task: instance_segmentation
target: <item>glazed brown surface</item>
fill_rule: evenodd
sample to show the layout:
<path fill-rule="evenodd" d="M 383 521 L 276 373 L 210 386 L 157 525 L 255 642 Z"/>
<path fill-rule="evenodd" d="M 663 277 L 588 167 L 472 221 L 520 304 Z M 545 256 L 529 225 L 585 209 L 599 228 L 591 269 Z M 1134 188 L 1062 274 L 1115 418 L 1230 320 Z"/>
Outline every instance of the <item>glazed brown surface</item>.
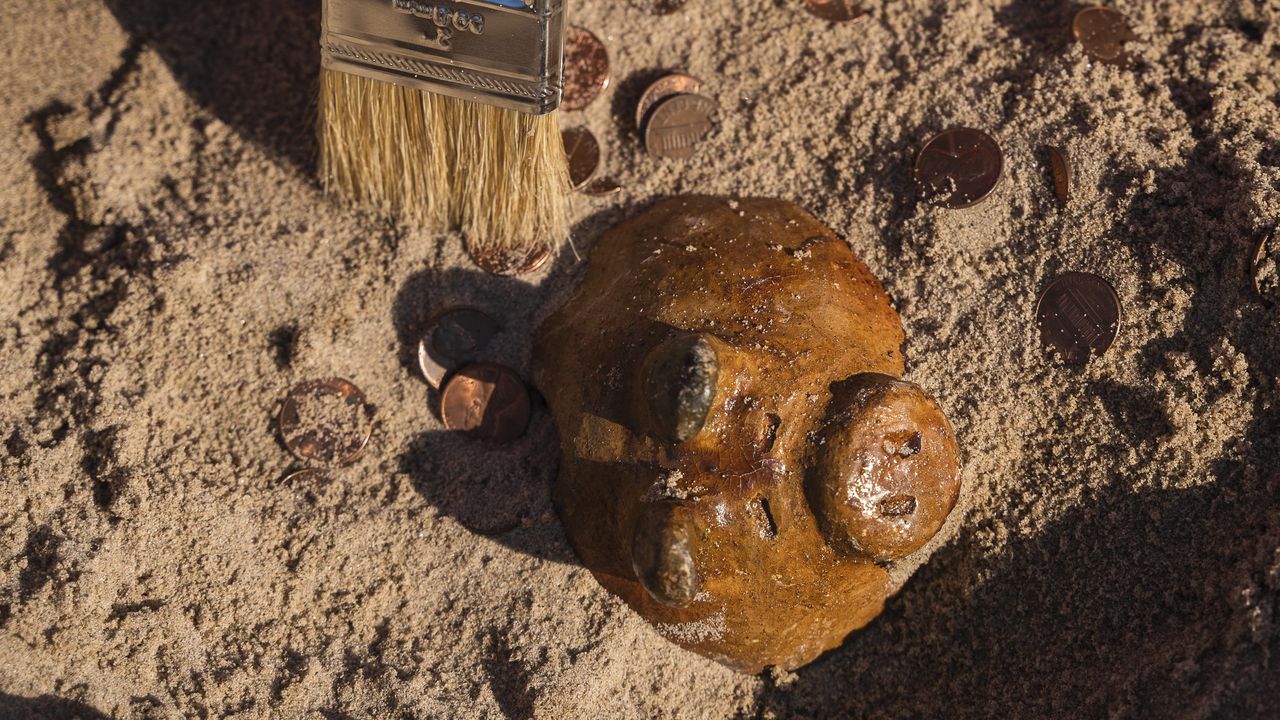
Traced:
<path fill-rule="evenodd" d="M 847 543 L 828 544 L 805 492 L 804 477 L 816 431 L 823 427 L 837 449 L 844 435 L 864 430 L 846 414 L 828 419 L 833 383 L 870 372 L 890 383 L 903 372 L 901 324 L 880 283 L 832 232 L 794 204 L 775 200 L 733 200 L 694 196 L 666 200 L 608 232 L 591 256 L 588 272 L 576 296 L 544 325 L 535 354 L 535 382 L 547 398 L 562 438 L 562 467 L 553 497 L 575 550 L 602 584 L 623 598 L 667 638 L 748 673 L 772 664 L 790 669 L 805 664 L 878 614 L 886 593 L 886 571 L 872 560 L 905 555 L 934 534 L 956 500 L 958 462 L 950 428 L 927 396 L 905 382 L 899 395 L 924 407 L 926 448 L 915 460 L 943 457 L 917 476 L 919 501 L 874 507 L 849 533 L 885 536 L 873 552 L 851 551 Z M 906 542 L 876 523 L 904 526 L 917 512 L 928 515 Z M 826 452 L 828 474 L 848 471 L 840 462 L 861 463 L 863 456 Z M 916 415 L 907 412 L 894 428 L 912 442 Z M 821 507 L 833 519 L 835 498 Z"/>

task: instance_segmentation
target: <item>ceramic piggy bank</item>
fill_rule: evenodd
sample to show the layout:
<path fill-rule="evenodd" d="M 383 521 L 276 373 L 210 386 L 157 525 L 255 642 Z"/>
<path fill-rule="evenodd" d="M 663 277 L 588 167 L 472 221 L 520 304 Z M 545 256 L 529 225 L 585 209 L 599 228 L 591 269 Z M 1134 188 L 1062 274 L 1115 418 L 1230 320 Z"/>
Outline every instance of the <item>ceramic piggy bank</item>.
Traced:
<path fill-rule="evenodd" d="M 675 643 L 747 673 L 775 665 L 790 670 L 814 659 L 879 614 L 888 591 L 887 565 L 917 550 L 941 528 L 960 491 L 958 451 L 951 427 L 936 402 L 918 386 L 899 379 L 904 371 L 902 324 L 880 282 L 834 233 L 793 203 L 764 199 L 740 200 L 694 196 L 666 200 L 611 229 L 595 247 L 578 293 L 542 326 L 535 351 L 535 382 L 549 403 L 562 442 L 554 503 L 577 555 L 596 578 Z"/>

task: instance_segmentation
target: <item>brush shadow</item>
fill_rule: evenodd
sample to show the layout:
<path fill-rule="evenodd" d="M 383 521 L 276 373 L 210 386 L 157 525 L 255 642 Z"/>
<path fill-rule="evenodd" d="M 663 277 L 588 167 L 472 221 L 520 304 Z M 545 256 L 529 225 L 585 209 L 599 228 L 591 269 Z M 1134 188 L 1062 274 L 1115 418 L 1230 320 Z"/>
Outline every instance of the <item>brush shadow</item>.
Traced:
<path fill-rule="evenodd" d="M 103 0 L 126 32 L 160 54 L 190 98 L 251 141 L 283 158 L 300 171 L 311 175 L 315 165 L 316 143 L 313 128 L 315 99 L 318 88 L 321 3 L 314 0 L 232 0 L 210 3 L 181 0 Z"/>
<path fill-rule="evenodd" d="M 610 104 L 610 113 L 614 121 L 613 125 L 619 141 L 634 140 L 644 142 L 640 130 L 636 125 L 635 115 L 641 98 L 646 89 L 659 78 L 678 72 L 676 69 L 654 67 L 634 71 L 620 81 L 612 93 Z"/>

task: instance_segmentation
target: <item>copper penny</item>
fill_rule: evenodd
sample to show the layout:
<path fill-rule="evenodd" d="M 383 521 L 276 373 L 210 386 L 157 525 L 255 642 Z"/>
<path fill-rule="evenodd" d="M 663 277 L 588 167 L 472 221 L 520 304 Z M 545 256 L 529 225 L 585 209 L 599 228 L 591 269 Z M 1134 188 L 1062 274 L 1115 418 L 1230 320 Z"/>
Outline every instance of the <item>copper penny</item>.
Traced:
<path fill-rule="evenodd" d="M 355 461 L 363 451 L 371 436 L 374 423 L 374 410 L 358 387 L 343 378 L 328 378 L 300 383 L 290 390 L 281 407 L 278 420 L 280 433 L 287 449 L 300 460 L 317 462 L 328 465 L 345 465 Z"/>
<path fill-rule="evenodd" d="M 610 82 L 610 66 L 607 50 L 598 37 L 586 29 L 576 26 L 571 26 L 567 29 L 563 56 L 564 64 L 563 94 L 560 108 L 567 111 L 573 111 L 585 108 L 607 88 Z"/>
<path fill-rule="evenodd" d="M 303 483 L 309 483 L 313 484 L 330 482 L 331 478 L 327 475 L 325 471 L 315 468 L 306 468 L 291 473 L 282 479 L 282 483 L 288 485 Z"/>
<path fill-rule="evenodd" d="M 988 197 L 998 185 L 1002 175 L 1003 159 L 999 145 L 986 133 L 968 128 L 954 128 L 943 131 L 928 141 L 917 157 L 915 168 L 916 179 L 940 204 L 953 209 L 973 206 Z"/>
<path fill-rule="evenodd" d="M 1254 286 L 1260 298 L 1269 303 L 1275 303 L 1280 302 L 1280 229 L 1263 237 L 1256 249 L 1251 267 L 1251 273 Z"/>
<path fill-rule="evenodd" d="M 476 437 L 502 442 L 509 442 L 522 436 L 529 422 L 531 406 L 527 388 L 515 372 L 503 366 L 489 363 L 478 363 L 463 367 L 447 383 L 441 397 L 441 416 L 446 428 L 465 432 Z"/>
<path fill-rule="evenodd" d="M 568 160 L 569 174 L 572 187 L 579 190 L 594 177 L 599 167 L 601 156 L 600 147 L 596 138 L 589 130 L 579 127 L 562 130 L 562 139 Z"/>
<path fill-rule="evenodd" d="M 1109 64 L 1126 65 L 1130 63 L 1131 59 L 1125 48 L 1125 43 L 1138 39 L 1130 28 L 1125 15 L 1113 9 L 1097 6 L 1083 8 L 1075 15 L 1072 25 L 1073 34 L 1087 55 L 1092 59 Z"/>
<path fill-rule="evenodd" d="M 1085 365 L 1093 356 L 1100 356 L 1112 345 L 1119 331 L 1120 319 L 1119 299 L 1113 287 L 1105 280 L 1094 274 L 1078 272 L 1068 272 L 1053 280 L 1041 294 L 1037 309 L 1037 320 L 1043 346 L 1058 353 L 1064 362 L 1070 365 Z"/>
<path fill-rule="evenodd" d="M 631 4 L 641 10 L 649 12 L 655 15 L 665 15 L 673 13 L 682 8 L 685 4 L 686 0 L 632 0 Z"/>
<path fill-rule="evenodd" d="M 650 84 L 641 97 L 637 106 L 636 115 L 636 128 L 643 130 L 645 120 L 651 109 L 661 101 L 678 94 L 696 94 L 702 89 L 702 82 L 692 76 L 681 74 L 673 74 L 662 77 Z"/>
<path fill-rule="evenodd" d="M 857 3 L 850 0 L 805 0 L 805 9 L 812 15 L 831 22 L 846 22 L 852 20 L 858 20 L 865 16 L 865 11 L 860 8 Z"/>
<path fill-rule="evenodd" d="M 461 366 L 477 359 L 501 329 L 500 325 L 487 314 L 477 309 L 468 307 L 458 307 L 443 311 L 428 322 L 428 329 L 418 345 L 418 361 L 424 377 L 431 386 L 438 389 L 448 373 Z"/>
<path fill-rule="evenodd" d="M 1072 174 L 1068 157 L 1065 150 L 1057 147 L 1049 146 L 1048 153 L 1051 173 L 1054 185 L 1055 194 L 1061 206 L 1065 207 L 1069 203 Z"/>
<path fill-rule="evenodd" d="M 582 188 L 582 192 L 587 195 L 595 197 L 603 197 L 616 194 L 621 191 L 621 187 L 616 181 L 611 178 L 602 178 L 593 181 Z"/>
<path fill-rule="evenodd" d="M 534 272 L 548 261 L 552 249 L 547 245 L 541 245 L 525 248 L 498 248 L 491 246 L 480 246 L 469 237 L 464 240 L 465 249 L 475 264 L 483 270 L 492 274 L 503 276 L 517 276 Z"/>
<path fill-rule="evenodd" d="M 681 94 L 669 98 L 661 102 L 653 109 L 645 130 L 645 142 L 647 150 L 652 154 L 662 157 L 686 159 L 692 156 L 697 145 L 712 128 L 711 118 L 717 107 L 713 101 L 703 96 L 694 94 Z"/>

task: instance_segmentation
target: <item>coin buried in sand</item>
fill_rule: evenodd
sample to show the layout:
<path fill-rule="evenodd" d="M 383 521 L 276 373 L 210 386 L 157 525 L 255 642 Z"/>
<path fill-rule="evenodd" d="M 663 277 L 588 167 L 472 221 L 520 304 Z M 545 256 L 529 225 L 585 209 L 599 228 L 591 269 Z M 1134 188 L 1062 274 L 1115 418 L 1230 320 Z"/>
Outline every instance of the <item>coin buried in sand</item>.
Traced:
<path fill-rule="evenodd" d="M 304 469 L 293 472 L 284 477 L 281 482 L 286 485 L 292 485 L 302 483 L 312 484 L 329 482 L 331 479 L 324 471 L 316 468 L 304 468 Z"/>
<path fill-rule="evenodd" d="M 637 106 L 636 115 L 636 127 L 643 132 L 645 119 L 654 106 L 667 98 L 680 94 L 696 94 L 702 89 L 702 82 L 692 76 L 681 74 L 673 74 L 662 77 L 650 84 L 641 97 Z"/>
<path fill-rule="evenodd" d="M 1272 304 L 1280 303 L 1280 229 L 1266 236 L 1261 240 L 1255 252 L 1251 267 L 1254 286 L 1260 298 L 1266 302 Z"/>
<path fill-rule="evenodd" d="M 1101 62 L 1119 65 L 1128 65 L 1132 60 L 1125 48 L 1126 43 L 1137 39 L 1123 14 L 1110 8 L 1094 6 L 1082 9 L 1075 16 L 1072 26 L 1073 34 L 1088 57 Z"/>
<path fill-rule="evenodd" d="M 1072 175 L 1068 157 L 1065 150 L 1050 145 L 1048 152 L 1050 168 L 1056 196 L 1061 206 L 1065 207 L 1069 203 L 1071 181 Z"/>
<path fill-rule="evenodd" d="M 928 141 L 917 157 L 915 168 L 917 182 L 942 205 L 954 209 L 971 207 L 989 196 L 1001 180 L 1003 161 L 1000 146 L 987 133 L 967 128 L 954 128 L 943 131 Z"/>
<path fill-rule="evenodd" d="M 282 405 L 278 419 L 280 432 L 286 448 L 299 460 L 314 461 L 328 465 L 345 465 L 355 461 L 363 451 L 371 436 L 374 422 L 374 410 L 358 387 L 343 378 L 328 378 L 300 383 L 290 390 Z"/>
<path fill-rule="evenodd" d="M 418 358 L 421 371 L 429 384 L 437 390 L 449 372 L 476 359 L 501 330 L 499 324 L 486 313 L 471 307 L 457 307 L 442 312 L 428 322 L 428 328 L 418 347 Z"/>
<path fill-rule="evenodd" d="M 621 186 L 614 180 L 610 178 L 600 178 L 584 186 L 581 190 L 585 195 L 596 197 L 603 197 L 613 195 L 621 191 Z"/>
<path fill-rule="evenodd" d="M 511 369 L 491 363 L 477 363 L 462 368 L 447 383 L 441 397 L 441 417 L 447 429 L 466 432 L 476 437 L 502 442 L 509 442 L 518 438 L 524 433 L 529 421 L 531 407 L 528 390 L 520 378 Z"/>
<path fill-rule="evenodd" d="M 1105 279 L 1089 273 L 1068 272 L 1053 280 L 1042 293 L 1037 308 L 1037 320 L 1043 346 L 1058 353 L 1066 364 L 1073 365 L 1085 365 L 1092 356 L 1100 356 L 1111 346 L 1117 336 L 1120 320 L 1119 299 L 1111 285 Z"/>
<path fill-rule="evenodd" d="M 861 19 L 866 13 L 856 3 L 849 0 L 806 0 L 804 4 L 807 11 L 818 18 L 832 22 L 843 22 Z"/>
<path fill-rule="evenodd" d="M 490 245 L 482 245 L 468 236 L 463 243 L 468 254 L 478 267 L 491 274 L 503 276 L 516 276 L 531 273 L 539 269 L 550 257 L 550 246 L 544 244 L 531 247 L 501 248 Z"/>
<path fill-rule="evenodd" d="M 564 71 L 563 92 L 560 110 L 573 111 L 585 108 L 607 88 L 610 82 L 610 68 L 607 50 L 599 38 L 586 29 L 576 26 L 570 26 L 566 33 L 563 58 Z"/>
<path fill-rule="evenodd" d="M 594 177 L 599 166 L 600 160 L 600 147 L 597 140 L 589 130 L 579 127 L 562 130 L 562 139 L 568 159 L 569 174 L 572 187 L 579 190 Z"/>
<path fill-rule="evenodd" d="M 685 4 L 686 0 L 632 0 L 631 4 L 640 10 L 649 12 L 655 15 L 665 15 L 670 14 L 682 8 Z"/>
<path fill-rule="evenodd" d="M 692 156 L 698 142 L 704 138 L 712 127 L 711 116 L 718 107 L 711 99 L 695 94 L 680 94 L 664 100 L 653 109 L 645 130 L 645 145 L 651 154 L 663 157 L 686 159 Z"/>

